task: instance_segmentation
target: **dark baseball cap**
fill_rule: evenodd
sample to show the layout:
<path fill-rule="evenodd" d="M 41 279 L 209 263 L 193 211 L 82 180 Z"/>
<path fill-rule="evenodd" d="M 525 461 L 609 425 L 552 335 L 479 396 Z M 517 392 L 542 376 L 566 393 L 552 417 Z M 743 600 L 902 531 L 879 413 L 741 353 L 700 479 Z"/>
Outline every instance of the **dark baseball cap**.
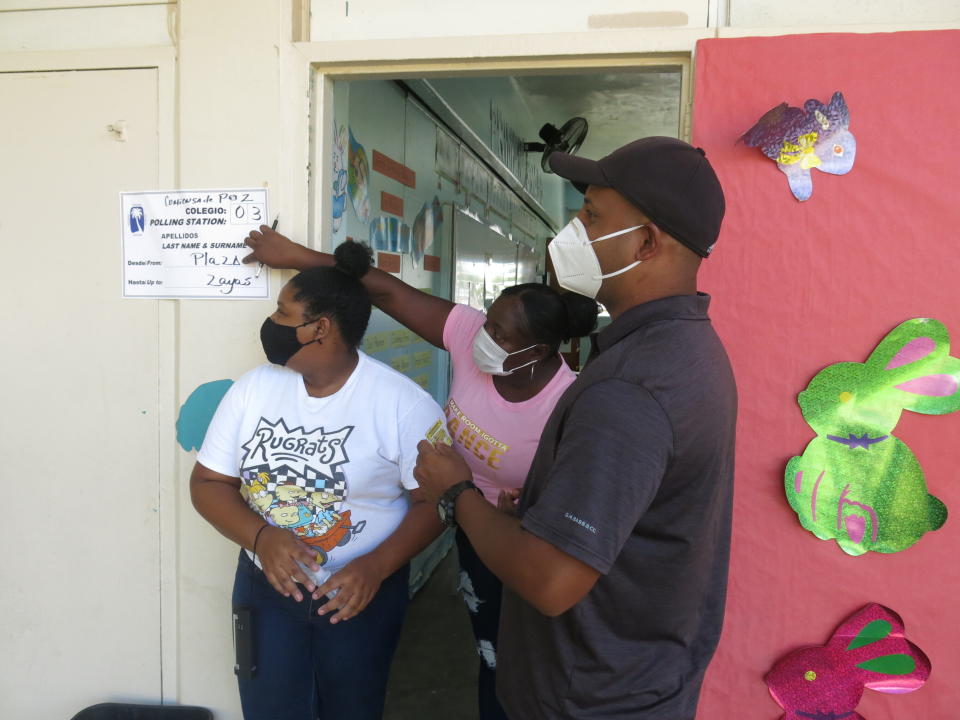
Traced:
<path fill-rule="evenodd" d="M 702 257 L 708 257 L 717 239 L 725 210 L 724 195 L 718 179 L 703 150 L 675 138 L 653 136 L 631 142 L 597 161 L 558 152 L 549 155 L 550 168 L 558 175 L 569 180 L 582 194 L 590 184 L 616 190 L 674 238 Z"/>

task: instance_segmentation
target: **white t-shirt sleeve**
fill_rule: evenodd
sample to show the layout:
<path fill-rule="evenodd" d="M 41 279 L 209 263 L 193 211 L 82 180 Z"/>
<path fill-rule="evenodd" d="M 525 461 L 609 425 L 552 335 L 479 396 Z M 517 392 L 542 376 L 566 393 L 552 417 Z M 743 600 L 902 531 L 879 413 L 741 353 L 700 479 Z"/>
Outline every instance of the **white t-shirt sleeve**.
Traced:
<path fill-rule="evenodd" d="M 418 454 L 417 446 L 420 441 L 425 439 L 436 440 L 440 436 L 447 437 L 445 418 L 439 405 L 429 396 L 424 396 L 399 420 L 400 472 L 401 483 L 408 491 L 420 487 L 414 478 L 413 473 Z"/>
<path fill-rule="evenodd" d="M 206 432 L 203 443 L 197 457 L 199 463 L 211 470 L 232 477 L 239 477 L 239 435 L 243 412 L 246 383 L 242 379 L 232 385 L 222 399 Z"/>

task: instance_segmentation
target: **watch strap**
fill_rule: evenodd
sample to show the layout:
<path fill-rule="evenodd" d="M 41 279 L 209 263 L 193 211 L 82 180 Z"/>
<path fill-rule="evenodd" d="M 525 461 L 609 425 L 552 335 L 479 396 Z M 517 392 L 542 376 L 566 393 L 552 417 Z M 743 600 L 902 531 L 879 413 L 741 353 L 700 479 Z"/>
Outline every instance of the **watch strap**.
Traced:
<path fill-rule="evenodd" d="M 463 491 L 471 488 L 479 493 L 479 489 L 472 480 L 468 480 L 457 483 L 449 488 L 442 494 L 438 500 L 438 512 L 441 520 L 447 527 L 453 527 L 457 525 L 454 514 L 456 500 Z"/>

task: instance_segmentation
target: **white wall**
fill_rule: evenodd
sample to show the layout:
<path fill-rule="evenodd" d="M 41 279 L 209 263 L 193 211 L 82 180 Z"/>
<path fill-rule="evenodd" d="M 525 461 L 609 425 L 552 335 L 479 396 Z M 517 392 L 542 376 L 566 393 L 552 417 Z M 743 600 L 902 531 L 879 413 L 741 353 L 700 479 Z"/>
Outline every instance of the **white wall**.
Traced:
<path fill-rule="evenodd" d="M 482 2 L 419 0 L 396 2 L 392 0 L 359 0 L 341 1 L 313 0 L 311 11 L 311 39 L 316 41 L 370 38 L 394 38 L 570 32 L 606 28 L 705 27 L 710 3 L 701 0 L 669 0 L 665 2 L 638 2 L 634 0 L 594 0 L 590 2 L 545 0 L 486 0 Z"/>
<path fill-rule="evenodd" d="M 306 133 L 308 108 L 306 69 L 287 68 L 293 48 L 282 39 L 291 35 L 289 3 L 277 0 L 238 3 L 233 0 L 181 0 L 180 7 L 179 143 L 180 185 L 185 188 L 268 187 L 271 216 L 279 213 L 279 229 L 295 237 L 305 238 L 306 219 L 307 147 L 302 143 L 295 158 L 287 142 Z M 223 718 L 238 717 L 230 622 L 230 593 L 238 548 L 218 534 L 192 509 L 186 485 L 196 455 L 175 447 L 179 462 L 178 595 L 178 656 L 165 681 L 176 685 L 172 698 L 217 709 Z M 264 317 L 272 311 L 275 301 L 229 302 L 179 301 L 177 397 L 181 403 L 198 385 L 213 380 L 237 377 L 263 361 L 258 331 Z M 283 281 L 277 271 L 272 278 L 274 295 Z"/>
<path fill-rule="evenodd" d="M 175 3 L 67 9 L 42 9 L 36 0 L 20 10 L 0 5 L 0 71 L 157 66 L 157 46 L 175 48 L 177 55 L 162 53 L 161 91 L 151 90 L 159 106 L 158 126 L 162 188 L 268 186 L 272 213 L 280 212 L 281 228 L 303 238 L 306 226 L 307 67 L 301 62 L 287 68 L 292 54 L 289 1 L 185 0 Z M 150 556 L 149 596 L 161 607 L 92 631 L 91 623 L 43 622 L 52 615 L 34 613 L 29 624 L 22 622 L 58 572 L 49 562 L 1 561 L 5 586 L 23 588 L 0 601 L 18 604 L 1 626 L 5 649 L 18 647 L 18 638 L 29 639 L 40 663 L 6 662 L 0 698 L 0 717 L 23 717 L 26 706 L 34 717 L 65 717 L 96 701 L 173 702 L 211 707 L 219 718 L 238 718 L 230 629 L 230 587 L 238 550 L 201 520 L 190 505 L 187 482 L 195 454 L 182 451 L 173 440 L 174 411 L 163 416 L 159 448 L 117 448 L 115 460 L 150 457 L 161 484 L 150 510 L 163 514 L 148 545 L 112 536 L 110 567 L 130 580 L 142 554 Z M 201 382 L 236 377 L 262 360 L 257 330 L 273 301 L 219 302 L 146 301 L 155 307 L 153 363 L 126 363 L 122 333 L 91 338 L 108 358 L 97 371 L 109 380 L 84 419 L 92 429 L 133 401 L 128 387 L 147 388 L 158 406 L 176 409 Z M 107 188 L 99 183 L 84 183 L 81 164 L 70 221 L 79 225 L 95 222 L 108 260 L 85 269 L 85 281 L 119 297 L 118 228 L 101 216 L 84 213 L 84 198 L 98 200 Z M 108 505 L 93 505 L 80 517 L 70 516 L 69 545 L 50 560 L 84 569 L 84 552 L 101 552 L 103 528 L 117 527 Z M 82 590 L 59 586 L 49 598 L 68 605 L 70 617 L 99 617 L 109 605 L 99 594 L 116 583 L 98 561 L 89 563 Z M 17 264 L 25 274 L 42 275 L 44 257 L 69 259 L 76 237 L 60 232 Z M 123 671 L 99 673 L 96 682 L 78 690 L 78 666 L 107 654 Z M 41 347 L 56 319 L 46 310 L 24 330 L 24 346 Z M 20 524 L 16 541 L 30 543 L 29 532 L 45 532 L 41 523 Z M 35 402 L 55 417 L 61 400 L 52 394 Z M 70 287 L 61 283 L 55 290 L 63 311 L 70 312 Z M 60 147 L 62 164 L 89 163 L 78 148 L 74 156 Z M 114 325 L 106 305 L 97 321 L 119 328 L 129 321 L 120 315 Z M 19 227 L 0 217 L 2 245 L 13 240 L 6 232 Z M 0 148 L 22 144 L 15 136 L 0 137 Z M 25 299 L 2 294 L 8 311 Z M 105 469 L 102 484 L 123 482 Z M 140 633 L 152 638 L 153 647 L 134 641 Z M 289 142 L 299 142 L 297 161 L 292 161 Z M 131 312 L 140 301 L 116 301 Z M 133 660 L 111 650 L 126 645 Z M 68 107 L 62 107 L 63 119 L 71 120 Z M 274 293 L 283 279 L 274 277 Z M 84 318 L 75 318 L 78 333 Z"/>
<path fill-rule="evenodd" d="M 549 0 L 429 3 L 388 0 L 312 1 L 311 43 L 292 45 L 293 0 L 184 0 L 164 3 L 111 0 L 69 3 L 73 9 L 59 10 L 54 0 L 3 0 L 0 4 L 0 71 L 86 67 L 160 67 L 160 182 L 183 188 L 269 186 L 271 213 L 280 212 L 280 229 L 307 240 L 307 217 L 328 215 L 322 191 L 311 208 L 307 191 L 308 163 L 321 188 L 328 187 L 329 132 L 322 132 L 313 157 L 308 143 L 309 61 L 353 64 L 366 58 L 386 72 L 414 57 L 425 63 L 464 59 L 507 72 L 514 57 L 576 57 L 579 53 L 628 59 L 649 52 L 691 53 L 697 36 L 762 29 L 763 33 L 845 29 L 846 25 L 886 24 L 885 29 L 911 29 L 934 24 L 960 24 L 960 5 L 952 0 L 860 0 L 844 3 L 810 0 L 801 6 L 770 0 L 715 0 L 646 2 L 601 0 L 591 3 Z M 212 706 L 221 718 L 239 718 L 232 668 L 228 596 L 237 549 L 209 528 L 191 508 L 185 484 L 194 458 L 173 443 L 169 428 L 160 432 L 160 587 L 162 656 L 161 678 L 143 677 L 141 686 L 159 686 L 166 700 Z M 202 382 L 235 377 L 261 359 L 256 332 L 270 302 L 159 302 L 157 370 L 151 370 L 161 407 L 177 407 Z M 43 701 L 37 680 L 16 664 L 6 663 L 4 687 L 21 703 L 26 696 Z M 3 565 L 4 584 L 28 587 L 44 584 L 48 566 Z M 103 370 L 118 380 L 102 399 L 108 407 L 145 369 L 120 362 Z M 66 655 L 82 639 L 39 627 L 34 642 Z M 58 244 L 72 242 L 65 236 L 52 239 L 33 265 L 19 264 L 17 272 L 42 273 L 44 258 L 58 256 Z M 28 349 L 48 330 L 45 317 L 35 325 L 26 325 L 18 340 Z M 134 563 L 142 548 L 117 545 L 118 564 Z M 104 518 L 84 517 L 73 538 L 83 547 L 85 525 Z M 12 699 L 0 695 L 0 717 L 11 717 Z M 63 685 L 57 677 L 42 678 L 47 695 Z M 80 185 L 75 192 L 95 198 L 102 188 Z M 113 269 L 106 269 L 97 282 L 114 283 Z M 0 137 L 0 150 L 19 141 L 14 137 Z M 62 157 L 65 164 L 79 161 L 79 153 Z M 4 296 L 10 313 L 20 301 Z M 325 98 L 317 105 L 322 128 Z M 81 700 L 59 697 L 57 706 Z M 116 238 L 116 228 L 103 229 L 108 238 Z M 41 400 L 55 413 L 56 400 Z M 115 687 L 114 697 L 123 697 L 124 687 Z M 387 37 L 392 42 L 362 42 Z"/>
<path fill-rule="evenodd" d="M 128 2 L 116 7 L 83 7 L 95 3 L 72 0 L 68 2 L 28 0 L 0 0 L 0 52 L 47 51 L 168 46 L 174 43 L 176 2 Z M 111 0 L 107 2 L 97 1 L 96 6 L 119 5 L 120 0 Z M 55 6 L 70 6 L 69 9 L 54 9 Z"/>
<path fill-rule="evenodd" d="M 791 3 L 780 0 L 595 0 L 591 2 L 568 0 L 488 0 L 478 3 L 467 0 L 451 0 L 441 3 L 430 0 L 311 0 L 311 39 L 315 41 L 336 41 L 381 38 L 416 38 L 488 35 L 512 35 L 668 28 L 697 28 L 722 26 L 799 28 L 807 26 L 889 24 L 950 23 L 960 21 L 960 4 L 953 0 L 915 0 L 909 3 L 898 0 L 811 0 L 801 3 Z"/>
<path fill-rule="evenodd" d="M 779 0 L 730 0 L 729 25 L 736 27 L 767 27 L 772 26 L 789 27 L 868 24 L 893 24 L 906 25 L 924 23 L 953 23 L 960 20 L 960 4 L 954 0 L 912 0 L 908 2 L 893 0 L 845 0 L 841 3 L 834 0 L 807 0 L 801 3 L 790 3 Z"/>

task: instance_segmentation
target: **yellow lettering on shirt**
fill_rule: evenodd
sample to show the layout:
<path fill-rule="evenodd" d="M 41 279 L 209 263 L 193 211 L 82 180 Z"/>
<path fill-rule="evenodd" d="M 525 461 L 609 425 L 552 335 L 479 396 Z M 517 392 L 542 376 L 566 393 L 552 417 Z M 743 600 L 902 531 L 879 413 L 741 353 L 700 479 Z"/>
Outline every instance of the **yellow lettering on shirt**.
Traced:
<path fill-rule="evenodd" d="M 459 419 L 455 418 L 449 418 L 447 424 L 448 431 L 451 437 L 456 437 L 457 431 L 459 427 Z"/>
<path fill-rule="evenodd" d="M 457 442 L 464 446 L 465 449 L 470 449 L 477 436 L 473 431 L 472 433 L 469 427 L 464 427 L 460 434 L 457 438 Z"/>
<path fill-rule="evenodd" d="M 492 470 L 498 470 L 500 459 L 508 451 L 510 446 L 498 440 L 478 426 L 462 412 L 453 399 L 449 398 L 444 409 L 447 419 L 447 427 L 451 437 L 466 450 L 470 450 L 474 456 L 488 465 Z"/>
<path fill-rule="evenodd" d="M 478 459 L 482 460 L 486 460 L 486 455 L 482 453 L 482 450 L 490 450 L 490 445 L 482 439 L 478 439 L 473 447 L 473 453 Z"/>

